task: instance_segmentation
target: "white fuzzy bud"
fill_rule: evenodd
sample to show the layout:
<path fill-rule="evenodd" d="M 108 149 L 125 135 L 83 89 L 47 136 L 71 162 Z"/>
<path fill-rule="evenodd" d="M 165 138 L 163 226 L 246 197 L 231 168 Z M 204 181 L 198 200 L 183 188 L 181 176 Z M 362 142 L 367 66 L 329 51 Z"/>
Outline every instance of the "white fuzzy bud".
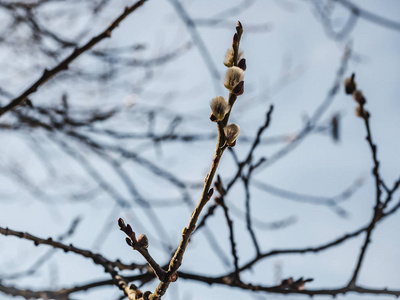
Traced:
<path fill-rule="evenodd" d="M 225 55 L 224 65 L 229 68 L 233 66 L 234 64 L 234 52 L 232 47 L 228 49 Z M 238 56 L 238 60 L 239 62 L 243 55 L 243 51 L 239 51 Z"/>
<path fill-rule="evenodd" d="M 210 119 L 217 122 L 223 120 L 226 114 L 229 110 L 229 105 L 227 101 L 221 96 L 217 96 L 219 97 L 214 98 L 211 103 L 210 105 L 212 113 Z"/>
<path fill-rule="evenodd" d="M 224 128 L 224 131 L 227 145 L 229 146 L 233 146 L 235 143 L 236 139 L 238 136 L 240 132 L 240 127 L 236 124 L 232 123 L 234 124 L 230 124 Z"/>
<path fill-rule="evenodd" d="M 234 66 L 229 68 L 226 74 L 224 85 L 228 90 L 232 91 L 244 78 L 244 72 L 241 68 Z"/>
<path fill-rule="evenodd" d="M 233 66 L 233 63 L 234 53 L 232 48 L 229 48 L 226 53 L 225 56 L 224 65 L 229 68 Z"/>

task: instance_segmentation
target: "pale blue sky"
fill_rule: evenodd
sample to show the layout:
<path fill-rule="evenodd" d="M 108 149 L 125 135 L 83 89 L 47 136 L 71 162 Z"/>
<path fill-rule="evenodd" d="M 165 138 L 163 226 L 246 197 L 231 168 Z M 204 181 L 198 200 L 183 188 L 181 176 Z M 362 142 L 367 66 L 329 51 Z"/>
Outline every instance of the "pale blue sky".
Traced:
<path fill-rule="evenodd" d="M 400 32 L 381 27 L 361 19 L 345 41 L 337 41 L 327 36 L 311 1 L 259 1 L 239 15 L 228 18 L 232 27 L 198 27 L 199 32 L 222 78 L 226 69 L 222 62 L 226 50 L 230 45 L 236 19 L 241 21 L 245 31 L 241 46 L 247 59 L 246 90 L 233 109 L 231 120 L 241 125 L 241 135 L 254 136 L 270 104 L 275 105 L 271 124 L 264 137 L 297 132 L 301 128 L 305 116 L 311 116 L 332 85 L 346 44 L 351 42 L 356 59 L 350 61 L 346 75 L 356 72 L 356 82 L 367 98 L 367 108 L 371 113 L 371 125 L 373 136 L 378 146 L 382 174 L 390 185 L 400 175 L 400 162 L 398 155 L 400 148 L 400 106 L 399 102 L 400 86 Z M 374 200 L 374 182 L 371 176 L 372 163 L 370 151 L 365 140 L 363 121 L 354 115 L 355 102 L 341 90 L 322 120 L 328 120 L 336 111 L 342 114 L 340 143 L 334 143 L 328 135 L 311 135 L 291 154 L 257 174 L 256 179 L 291 191 L 324 196 L 334 196 L 345 189 L 358 178 L 365 177 L 365 185 L 342 205 L 350 213 L 347 219 L 340 218 L 327 207 L 302 204 L 279 198 L 252 187 L 253 216 L 264 221 L 274 221 L 295 215 L 298 223 L 284 230 L 256 232 L 263 250 L 286 247 L 295 248 L 321 244 L 360 227 L 370 221 Z M 155 69 L 155 77 L 140 90 L 130 87 L 129 82 L 136 83 L 138 72 L 123 74 L 119 79 L 120 84 L 107 85 L 76 83 L 71 88 L 71 79 L 44 86 L 32 98 L 33 103 L 46 103 L 67 89 L 72 103 L 82 107 L 100 103 L 105 107 L 120 105 L 133 96 L 139 107 L 163 106 L 186 117 L 179 130 L 185 133 L 212 132 L 216 125 L 208 121 L 210 100 L 218 95 L 228 96 L 222 85 L 216 90 L 204 61 L 195 47 L 171 63 Z M 138 209 L 117 211 L 111 216 L 114 203 L 107 195 L 101 195 L 91 202 L 79 204 L 58 199 L 59 203 L 49 205 L 34 198 L 19 184 L 2 176 L 0 182 L 1 199 L 0 224 L 14 229 L 27 231 L 42 237 L 55 236 L 65 230 L 76 215 L 83 217 L 77 233 L 68 241 L 82 248 L 91 248 L 96 238 L 92 228 L 100 230 L 109 222 L 114 226 L 100 250 L 107 258 L 141 261 L 140 256 L 125 245 L 124 237 L 113 221 L 122 216 L 130 221 L 138 232 L 155 235 L 153 227 L 134 224 L 143 213 Z M 268 259 L 243 276 L 247 280 L 268 285 L 274 284 L 274 264 L 281 263 L 283 277 L 313 277 L 310 288 L 342 286 L 350 279 L 363 239 L 359 238 L 317 255 L 295 255 Z M 110 39 L 98 45 L 105 48 L 140 43 L 148 46 L 137 58 L 148 58 L 177 48 L 192 40 L 169 1 L 149 0 L 141 9 L 123 22 Z M 374 234 L 359 280 L 361 285 L 399 289 L 400 245 L 398 238 L 399 218 L 395 215 L 381 224 Z M 161 157 L 152 147 L 142 151 L 142 155 L 179 174 L 180 179 L 201 183 L 208 170 L 213 154 L 215 141 L 191 144 L 164 144 Z M 37 276 L 18 282 L 18 286 L 35 288 L 62 287 L 108 277 L 101 268 L 80 257 L 58 251 L 49 264 L 41 268 Z M 39 76 L 40 70 L 55 63 L 38 59 L 33 61 L 29 54 L 7 52 L 0 47 L 1 64 L 7 71 L 0 76 L 0 85 L 17 94 Z M 48 182 L 46 172 L 26 145 L 26 136 L 4 131 L 0 135 L 2 147 L 1 166 L 15 162 L 39 183 Z M 180 279 L 181 283 L 171 285 L 165 299 L 277 299 L 289 297 L 264 294 L 253 295 L 239 290 L 194 283 Z M 38 255 L 48 250 L 45 246 L 34 248 L 27 242 L 0 235 L 0 274 L 23 269 L 31 264 Z M 203 233 L 192 240 L 181 270 L 218 275 L 230 271 L 217 260 L 205 242 Z M 98 20 L 89 20 L 81 14 L 69 31 L 62 21 L 53 28 L 69 37 L 90 21 L 91 29 L 86 34 L 86 39 L 98 32 L 133 1 L 114 2 Z M 190 216 L 189 208 L 183 205 L 159 212 L 165 227 L 167 243 L 176 246 Z M 155 198 L 178 197 L 179 193 L 164 182 L 157 182 L 142 168 L 126 164 L 139 189 Z M 69 187 L 82 184 L 73 174 L 82 170 L 59 153 L 54 144 L 47 142 L 43 145 L 54 151 L 53 162 L 64 171 L 51 192 L 67 193 Z M 239 1 L 190 0 L 182 3 L 193 18 L 209 18 Z M 372 12 L 400 22 L 400 1 L 375 1 L 352 1 Z M 234 220 L 241 265 L 255 255 L 243 220 Z M 227 228 L 221 210 L 209 221 L 209 227 L 218 238 L 229 258 L 230 252 Z M 75 295 L 73 299 L 116 299 L 120 291 L 108 288 Z M 124 196 L 129 194 L 115 174 L 93 157 L 97 167 Z M 229 180 L 236 170 L 231 155 L 226 152 L 218 171 L 224 180 Z M 244 193 L 239 184 L 230 194 L 227 205 L 244 206 Z M 72 66 L 84 66 L 92 72 L 104 68 L 83 55 Z M 150 240 L 150 250 L 162 263 L 168 256 L 158 243 Z M 265 146 L 256 152 L 257 157 L 273 155 L 281 146 Z M 390 299 L 387 297 L 349 295 L 336 298 L 354 300 Z M 334 13 L 338 27 L 349 12 L 338 6 Z M 267 23 L 269 30 L 262 32 L 246 32 L 246 27 Z M 279 78 L 288 67 L 292 75 L 284 87 L 279 88 Z M 247 152 L 249 144 L 238 142 L 235 152 L 242 158 Z M 193 202 L 199 198 L 200 190 L 190 191 Z M 167 121 L 160 121 L 155 130 L 163 131 Z M 27 73 L 22 70 L 33 64 L 37 70 Z M 166 101 L 166 95 L 171 93 L 173 101 Z M 134 149 L 142 145 L 126 145 Z M 1 293 L 0 299 L 9 299 Z M 125 119 L 114 125 L 121 126 Z"/>

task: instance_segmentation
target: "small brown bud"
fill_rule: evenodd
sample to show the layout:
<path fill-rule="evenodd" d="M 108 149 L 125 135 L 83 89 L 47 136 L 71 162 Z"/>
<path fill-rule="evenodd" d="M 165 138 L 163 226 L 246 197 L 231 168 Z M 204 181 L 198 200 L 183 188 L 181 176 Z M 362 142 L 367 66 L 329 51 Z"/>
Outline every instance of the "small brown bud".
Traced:
<path fill-rule="evenodd" d="M 151 292 L 149 291 L 147 291 L 143 293 L 143 298 L 144 300 L 148 300 L 151 294 Z"/>
<path fill-rule="evenodd" d="M 121 230 L 125 227 L 125 224 L 123 219 L 121 218 L 118 219 L 118 224 Z"/>
<path fill-rule="evenodd" d="M 133 231 L 130 224 L 128 224 L 125 229 L 125 233 L 129 236 L 131 236 L 133 233 Z"/>
<path fill-rule="evenodd" d="M 132 247 L 133 247 L 133 246 L 132 242 L 130 238 L 126 237 L 126 239 L 125 239 L 127 244 Z"/>
<path fill-rule="evenodd" d="M 294 282 L 293 283 L 291 287 L 296 290 L 301 291 L 305 289 L 305 284 L 306 282 L 310 282 L 314 280 L 312 278 L 306 279 L 304 280 L 302 276 L 301 278 Z"/>
<path fill-rule="evenodd" d="M 366 100 L 363 94 L 360 90 L 355 90 L 357 91 L 354 91 L 352 95 L 355 101 L 361 105 L 364 105 L 366 102 Z"/>
<path fill-rule="evenodd" d="M 141 234 L 138 238 L 137 241 L 139 246 L 143 248 L 147 249 L 149 245 L 149 242 L 147 236 L 145 234 Z"/>
<path fill-rule="evenodd" d="M 355 112 L 356 116 L 363 118 L 369 118 L 370 115 L 369 112 L 364 109 L 363 106 L 359 105 L 356 108 Z"/>
<path fill-rule="evenodd" d="M 244 72 L 246 69 L 246 59 L 242 58 L 242 60 L 241 58 L 238 64 L 238 67 L 242 69 Z"/>
<path fill-rule="evenodd" d="M 240 81 L 242 82 L 238 82 L 240 83 L 236 85 L 236 86 L 232 91 L 233 94 L 238 95 L 238 96 L 243 94 L 244 92 L 244 81 Z"/>
<path fill-rule="evenodd" d="M 354 80 L 355 74 L 353 73 L 351 77 L 347 78 L 344 83 L 345 89 L 346 94 L 352 94 L 356 89 L 356 84 Z"/>
<path fill-rule="evenodd" d="M 207 195 L 208 199 L 210 199 L 212 197 L 214 190 L 212 187 L 208 192 Z"/>
<path fill-rule="evenodd" d="M 243 32 L 243 28 L 241 23 L 239 20 L 236 27 L 236 31 L 241 34 Z"/>
<path fill-rule="evenodd" d="M 293 279 L 291 276 L 290 278 L 282 280 L 281 285 L 288 286 L 292 285 L 293 283 Z"/>
<path fill-rule="evenodd" d="M 169 279 L 172 283 L 173 282 L 177 281 L 178 277 L 177 273 L 174 273 L 170 275 Z"/>

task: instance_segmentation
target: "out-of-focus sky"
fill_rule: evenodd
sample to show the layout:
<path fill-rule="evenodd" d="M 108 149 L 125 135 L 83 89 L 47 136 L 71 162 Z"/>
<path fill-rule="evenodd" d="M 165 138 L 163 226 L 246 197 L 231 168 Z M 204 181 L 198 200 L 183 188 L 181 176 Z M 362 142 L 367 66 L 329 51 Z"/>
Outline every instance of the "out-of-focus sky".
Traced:
<path fill-rule="evenodd" d="M 335 79 L 346 45 L 350 45 L 353 52 L 345 76 L 356 73 L 356 82 L 367 98 L 367 108 L 371 114 L 371 127 L 381 163 L 381 173 L 390 185 L 400 176 L 400 130 L 400 30 L 388 29 L 359 17 L 353 31 L 342 40 L 336 40 L 327 33 L 316 9 L 315 1 L 248 1 L 249 7 L 239 14 L 227 17 L 222 26 L 197 26 L 198 31 L 220 75 L 221 83 L 215 85 L 205 62 L 196 46 L 170 63 L 154 68 L 154 76 L 140 88 L 134 89 L 128 84 L 137 84 L 137 72 L 121 74 L 118 85 L 77 84 L 71 87 L 61 76 L 32 96 L 32 102 L 45 103 L 65 91 L 69 91 L 72 103 L 84 107 L 99 104 L 104 107 L 123 104 L 130 99 L 135 99 L 136 105 L 151 107 L 159 105 L 169 110 L 183 114 L 185 121 L 178 129 L 185 133 L 207 133 L 216 130 L 214 123 L 209 122 L 209 104 L 212 98 L 219 95 L 228 96 L 222 82 L 226 67 L 221 63 L 231 41 L 237 19 L 243 23 L 244 31 L 241 47 L 247 62 L 245 94 L 240 97 L 232 112 L 231 120 L 241 126 L 241 135 L 254 137 L 270 105 L 275 105 L 271 124 L 264 137 L 297 132 L 325 98 Z M 337 112 L 341 114 L 340 141 L 335 144 L 328 134 L 312 134 L 295 150 L 281 160 L 257 173 L 255 179 L 290 191 L 323 196 L 336 196 L 359 178 L 365 179 L 364 186 L 341 205 L 349 214 L 347 218 L 340 218 L 328 207 L 294 202 L 251 188 L 253 216 L 264 221 L 276 221 L 295 215 L 296 224 L 280 231 L 256 231 L 263 250 L 279 248 L 297 248 L 322 244 L 368 223 L 372 215 L 375 194 L 371 154 L 366 141 L 363 121 L 355 116 L 355 102 L 341 90 L 328 110 L 320 119 L 328 121 Z M 78 203 L 58 198 L 56 204 L 49 204 L 32 196 L 21 182 L 8 179 L 5 167 L 14 162 L 33 179 L 39 178 L 44 185 L 48 180 L 45 170 L 26 144 L 26 135 L 5 131 L 0 133 L 2 171 L 0 182 L 0 225 L 44 237 L 55 236 L 66 230 L 72 219 L 78 215 L 83 218 L 77 232 L 68 242 L 82 248 L 92 248 L 104 224 L 115 227 L 107 236 L 99 251 L 109 258 L 140 261 L 140 256 L 125 245 L 124 236 L 117 228 L 115 220 L 121 215 L 135 226 L 135 218 L 141 218 L 141 210 L 114 209 L 114 203 L 104 194 L 93 201 Z M 350 279 L 363 239 L 358 238 L 316 255 L 290 255 L 270 259 L 257 265 L 252 272 L 246 272 L 243 279 L 268 285 L 274 284 L 275 265 L 282 265 L 282 277 L 310 277 L 315 279 L 306 287 L 313 288 L 342 286 Z M 138 43 L 146 44 L 146 51 L 138 53 L 138 58 L 147 58 L 173 50 L 193 40 L 170 1 L 149 0 L 142 8 L 127 18 L 107 41 L 102 42 L 99 47 L 108 48 Z M 372 238 L 359 279 L 360 285 L 399 289 L 400 243 L 398 237 L 399 219 L 396 215 L 380 224 Z M 143 157 L 153 160 L 185 180 L 198 183 L 202 181 L 208 170 L 214 151 L 214 141 L 199 143 L 162 145 L 162 156 L 152 147 L 142 148 Z M 73 254 L 66 255 L 60 251 L 34 276 L 15 283 L 20 287 L 42 288 L 70 286 L 106 277 L 101 268 Z M 8 50 L 0 45 L 0 63 L 4 72 L 0 76 L 0 86 L 17 95 L 40 75 L 41 70 L 57 63 Z M 182 283 L 172 284 L 164 299 L 278 299 L 286 296 L 247 293 L 236 289 L 193 283 L 181 279 Z M 48 249 L 44 246 L 36 248 L 26 241 L 0 236 L 0 275 L 22 270 Z M 190 246 L 181 270 L 218 275 L 231 270 L 217 260 L 201 233 Z M 85 36 L 89 38 L 100 31 L 132 1 L 115 1 L 95 20 L 88 20 L 82 14 L 69 29 L 67 20 L 55 22 L 53 29 L 67 37 L 75 36 L 73 31 L 91 24 Z M 166 241 L 176 247 L 182 229 L 188 222 L 190 211 L 185 205 L 158 211 L 167 234 Z M 194 20 L 219 17 L 218 13 L 243 2 L 229 1 L 190 0 L 181 2 Z M 140 190 L 153 198 L 176 197 L 176 192 L 163 182 L 158 182 L 141 167 L 128 168 Z M 366 10 L 400 23 L 400 2 L 394 0 L 374 1 L 352 1 Z M 243 219 L 234 219 L 240 265 L 255 255 Z M 58 178 L 57 188 L 60 195 L 69 193 L 62 181 L 74 182 L 74 172 L 81 172 L 78 166 L 55 153 L 53 159 L 58 168 L 62 167 L 65 177 Z M 223 215 L 221 211 L 207 223 L 231 260 L 228 233 Z M 88 293 L 77 294 L 73 299 L 116 299 L 119 290 L 102 288 Z M 332 18 L 335 26 L 341 28 L 350 12 L 334 1 L 321 1 L 334 7 Z M 236 170 L 231 155 L 226 153 L 217 172 L 228 182 Z M 244 191 L 239 185 L 226 200 L 228 205 L 244 208 Z M 71 65 L 86 66 L 92 72 L 103 69 L 84 55 Z M 99 162 L 97 166 L 117 189 L 123 189 L 117 177 Z M 255 153 L 257 157 L 273 155 L 282 145 L 260 147 Z M 149 248 L 156 258 L 162 261 L 169 256 L 159 244 Z M 235 151 L 241 159 L 246 154 L 250 145 L 238 142 Z M 349 295 L 337 299 L 385 299 L 389 297 Z M 152 226 L 141 226 L 136 230 L 155 236 Z M 193 201 L 199 198 L 200 190 L 191 191 Z M 161 132 L 167 122 L 161 121 L 155 128 Z M 44 146 L 51 150 L 56 147 L 47 141 Z M 61 1 L 48 10 L 66 5 Z M 136 150 L 143 145 L 128 145 Z M 9 299 L 1 293 L 0 299 Z"/>

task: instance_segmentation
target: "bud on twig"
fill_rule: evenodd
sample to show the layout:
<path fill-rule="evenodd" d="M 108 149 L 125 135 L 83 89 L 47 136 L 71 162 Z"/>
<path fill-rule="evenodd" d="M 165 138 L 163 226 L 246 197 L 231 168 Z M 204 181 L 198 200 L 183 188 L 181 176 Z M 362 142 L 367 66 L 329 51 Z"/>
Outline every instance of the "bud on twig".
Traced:
<path fill-rule="evenodd" d="M 150 299 L 151 292 L 149 291 L 147 291 L 143 293 L 143 299 L 146 300 Z"/>
<path fill-rule="evenodd" d="M 355 90 L 357 91 L 354 91 L 352 95 L 355 101 L 361 105 L 364 105 L 366 102 L 366 100 L 363 94 L 360 90 Z"/>
<path fill-rule="evenodd" d="M 233 66 L 234 66 L 235 62 L 234 61 L 234 51 L 232 47 L 228 49 L 225 55 L 224 65 L 229 68 Z M 240 61 L 243 55 L 243 51 L 238 51 L 238 58 L 236 58 Z"/>
<path fill-rule="evenodd" d="M 363 106 L 359 105 L 356 108 L 355 112 L 356 116 L 360 117 L 366 119 L 364 118 L 369 118 L 370 115 L 369 112 L 364 109 Z"/>
<path fill-rule="evenodd" d="M 355 74 L 354 72 L 351 77 L 346 79 L 344 83 L 345 87 L 345 90 L 346 94 L 352 94 L 356 89 L 356 84 L 354 80 Z"/>
<path fill-rule="evenodd" d="M 217 96 L 219 97 L 214 98 L 211 103 L 210 105 L 212 112 L 211 117 L 210 115 L 210 120 L 214 122 L 222 121 L 229 110 L 229 105 L 227 101 L 221 96 Z"/>
<path fill-rule="evenodd" d="M 132 242 L 130 238 L 126 237 L 126 242 L 129 246 L 133 247 L 133 246 Z"/>
<path fill-rule="evenodd" d="M 236 85 L 236 86 L 232 91 L 232 93 L 238 96 L 243 94 L 244 92 L 244 81 L 241 81 L 240 83 Z"/>
<path fill-rule="evenodd" d="M 295 282 L 291 276 L 290 278 L 282 280 L 280 286 L 283 289 L 288 290 L 286 289 L 300 291 L 305 289 L 305 283 L 313 281 L 313 278 L 303 279 L 303 277 L 300 278 L 296 281 Z"/>
<path fill-rule="evenodd" d="M 118 224 L 120 228 L 120 230 L 121 230 L 125 228 L 125 224 L 123 219 L 121 218 L 118 219 Z"/>
<path fill-rule="evenodd" d="M 292 288 L 293 288 L 300 291 L 305 289 L 305 283 L 310 282 L 314 281 L 313 280 L 312 278 L 307 279 L 303 279 L 303 277 L 301 277 L 301 278 L 294 282 L 293 281 Z"/>
<path fill-rule="evenodd" d="M 243 33 L 243 29 L 242 25 L 240 21 L 238 21 L 236 28 L 237 33 L 241 35 Z"/>
<path fill-rule="evenodd" d="M 128 224 L 125 229 L 125 233 L 129 236 L 130 236 L 134 233 L 133 232 L 132 228 L 130 224 Z"/>
<path fill-rule="evenodd" d="M 212 197 L 214 190 L 212 187 L 208 192 L 207 197 L 209 199 Z"/>
<path fill-rule="evenodd" d="M 224 65 L 229 68 L 230 66 L 231 68 L 234 64 L 233 59 L 234 61 L 234 52 L 232 47 L 228 49 L 225 55 Z"/>
<path fill-rule="evenodd" d="M 224 85 L 228 90 L 233 91 L 233 90 L 244 78 L 244 72 L 241 68 L 234 66 L 230 68 L 229 68 L 226 74 Z"/>
<path fill-rule="evenodd" d="M 143 248 L 147 249 L 149 245 L 149 242 L 147 236 L 145 234 L 141 234 L 138 238 L 137 241 L 139 246 Z"/>
<path fill-rule="evenodd" d="M 225 127 L 224 131 L 226 140 L 226 144 L 229 146 L 234 146 L 236 139 L 238 136 L 240 132 L 240 127 L 236 124 L 229 124 L 229 125 Z"/>
<path fill-rule="evenodd" d="M 285 279 L 284 278 L 281 282 L 280 286 L 285 289 L 290 287 L 293 283 L 293 278 L 291 277 L 289 278 Z"/>
<path fill-rule="evenodd" d="M 170 281 L 173 282 L 177 281 L 178 277 L 177 273 L 173 273 L 169 278 Z"/>
<path fill-rule="evenodd" d="M 238 67 L 242 69 L 244 72 L 246 69 L 246 59 L 242 58 L 243 59 L 240 59 L 238 63 Z"/>

